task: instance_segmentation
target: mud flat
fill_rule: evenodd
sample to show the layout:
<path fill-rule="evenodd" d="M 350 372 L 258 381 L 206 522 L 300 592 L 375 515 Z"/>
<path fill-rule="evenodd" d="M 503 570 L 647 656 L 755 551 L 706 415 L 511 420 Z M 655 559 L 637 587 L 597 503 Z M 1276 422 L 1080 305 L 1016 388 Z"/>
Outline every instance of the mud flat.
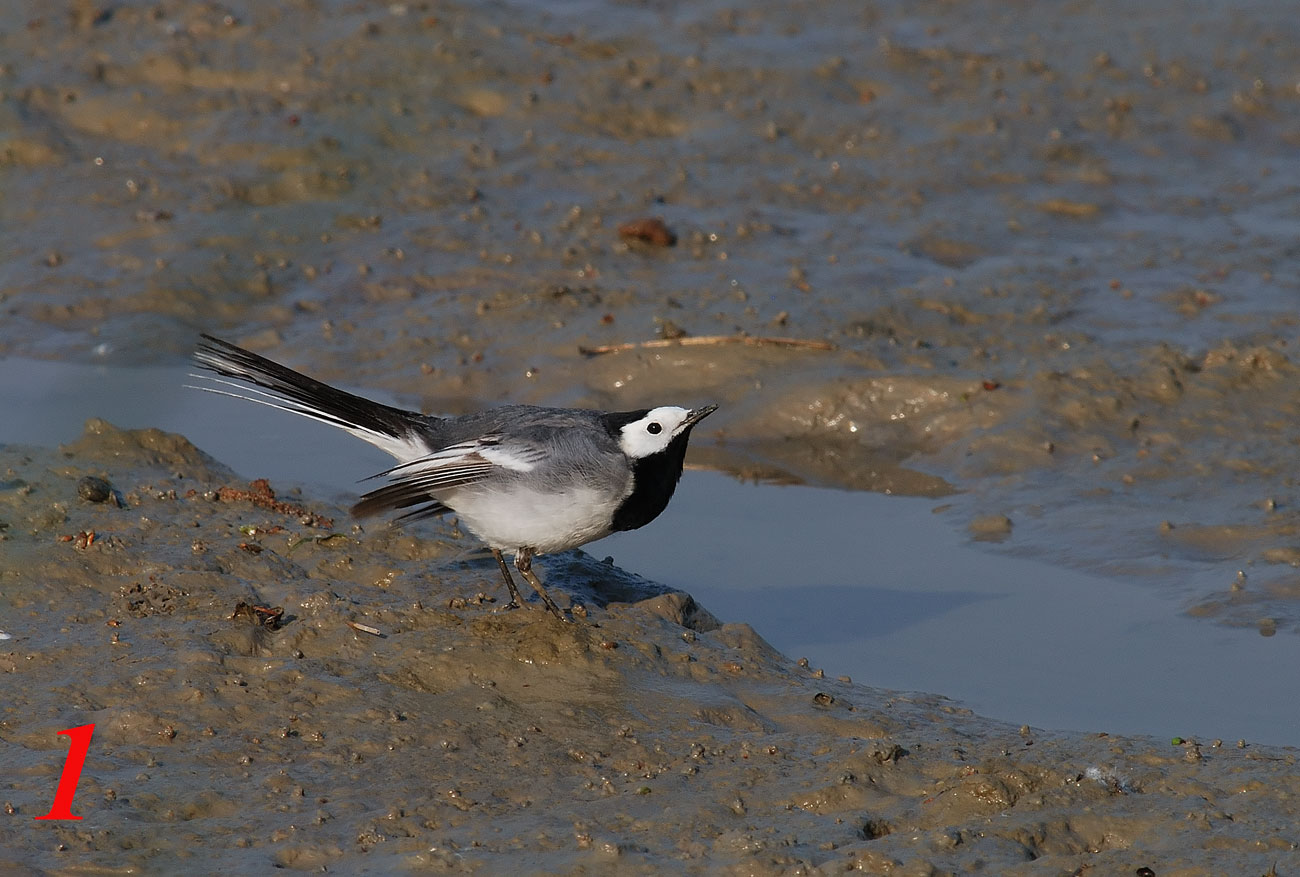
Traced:
<path fill-rule="evenodd" d="M 573 606 L 576 622 L 563 625 L 536 608 L 498 612 L 492 563 L 451 525 L 418 533 L 350 527 L 341 508 L 245 482 L 177 435 L 90 422 L 82 439 L 56 450 L 11 446 L 0 449 L 0 617 L 10 638 L 0 646 L 0 738 L 3 754 L 0 866 L 18 873 L 118 873 L 292 869 L 344 872 L 417 870 L 574 872 L 871 873 L 1055 873 L 1262 874 L 1299 865 L 1296 752 L 1232 741 L 1170 740 L 1043 732 L 984 720 L 936 696 L 890 692 L 831 677 L 778 654 L 745 624 L 721 624 L 692 600 L 576 553 L 549 561 L 544 572 Z M 96 729 L 73 807 L 81 822 L 43 822 L 67 751 L 57 730 L 93 722 Z"/>

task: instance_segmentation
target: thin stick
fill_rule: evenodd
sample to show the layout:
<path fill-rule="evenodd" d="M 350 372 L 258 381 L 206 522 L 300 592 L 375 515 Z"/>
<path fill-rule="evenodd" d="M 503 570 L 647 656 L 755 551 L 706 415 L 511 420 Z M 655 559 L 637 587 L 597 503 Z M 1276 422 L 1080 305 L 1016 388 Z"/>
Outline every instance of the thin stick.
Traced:
<path fill-rule="evenodd" d="M 385 638 L 383 633 L 378 629 L 372 626 L 348 620 L 344 623 L 355 631 L 362 632 L 378 637 Z"/>
<path fill-rule="evenodd" d="M 748 346 L 772 346 L 831 351 L 836 349 L 836 345 L 830 342 L 818 340 L 781 337 L 761 337 L 734 335 L 713 335 L 709 336 L 690 336 L 674 339 L 653 339 L 645 341 L 587 347 L 579 346 L 579 352 L 583 355 L 592 357 L 604 354 L 636 349 L 661 348 L 668 348 L 680 346 L 701 346 L 731 344 L 742 344 Z"/>

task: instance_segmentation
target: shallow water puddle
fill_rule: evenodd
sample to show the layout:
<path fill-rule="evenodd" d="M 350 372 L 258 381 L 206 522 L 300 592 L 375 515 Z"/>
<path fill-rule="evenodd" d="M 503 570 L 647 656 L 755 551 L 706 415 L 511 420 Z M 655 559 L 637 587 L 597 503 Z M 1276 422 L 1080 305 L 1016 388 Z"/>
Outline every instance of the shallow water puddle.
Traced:
<path fill-rule="evenodd" d="M 1135 581 L 1097 576 L 972 546 L 936 509 L 934 500 L 809 488 L 742 484 L 718 473 L 689 471 L 668 511 L 649 527 L 588 546 L 594 556 L 612 555 L 621 567 L 688 592 L 724 621 L 745 621 L 790 657 L 806 657 L 829 676 L 847 675 L 864 685 L 942 693 L 984 715 L 1039 727 L 1300 744 L 1300 700 L 1278 689 L 1300 662 L 1300 639 L 1220 626 L 1183 615 L 1178 589 L 1152 575 Z M 77 438 L 87 417 L 99 416 L 123 427 L 155 427 L 180 433 L 245 476 L 311 484 L 318 494 L 348 499 L 358 489 L 354 482 L 387 466 L 388 457 L 341 433 L 296 417 L 184 389 L 184 368 L 107 368 L 10 359 L 0 361 L 0 443 L 60 444 Z"/>
<path fill-rule="evenodd" d="M 687 472 L 670 509 L 646 531 L 619 535 L 588 547 L 594 555 L 612 554 L 620 566 L 689 592 L 723 620 L 748 622 L 786 655 L 808 657 L 813 667 L 869 685 L 943 693 L 984 715 L 1047 728 L 1205 737 L 1291 744 L 1300 743 L 1300 703 L 1279 687 L 1300 660 L 1300 640 L 1290 636 L 1262 637 L 1253 630 L 1231 629 L 1189 618 L 1156 580 L 1121 581 L 998 553 L 968 544 L 934 509 L 935 500 L 808 488 L 745 485 L 713 473 Z"/>

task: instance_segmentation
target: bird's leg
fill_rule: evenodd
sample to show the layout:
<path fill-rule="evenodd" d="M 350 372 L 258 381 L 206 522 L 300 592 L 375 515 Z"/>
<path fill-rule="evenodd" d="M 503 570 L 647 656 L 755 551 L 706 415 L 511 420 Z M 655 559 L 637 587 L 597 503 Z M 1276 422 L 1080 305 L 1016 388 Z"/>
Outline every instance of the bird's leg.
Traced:
<path fill-rule="evenodd" d="M 549 611 L 561 620 L 568 620 L 543 587 L 536 574 L 531 571 L 531 563 L 533 555 L 532 550 L 527 548 L 520 548 L 515 555 L 515 566 L 528 582 L 537 592 Z"/>
<path fill-rule="evenodd" d="M 502 554 L 499 550 L 492 548 L 491 552 L 499 566 L 500 571 L 508 590 L 511 600 L 503 609 L 512 609 L 522 607 L 522 599 L 515 584 Z"/>

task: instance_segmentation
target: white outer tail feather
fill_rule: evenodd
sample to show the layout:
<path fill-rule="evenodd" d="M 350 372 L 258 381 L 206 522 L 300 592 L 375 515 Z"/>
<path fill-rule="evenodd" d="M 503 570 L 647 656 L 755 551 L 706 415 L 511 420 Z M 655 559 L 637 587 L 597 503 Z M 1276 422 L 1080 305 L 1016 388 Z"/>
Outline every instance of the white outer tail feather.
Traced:
<path fill-rule="evenodd" d="M 250 386 L 225 377 L 195 373 L 188 373 L 190 378 L 232 388 L 233 390 L 199 384 L 183 385 L 189 388 L 264 405 L 338 428 L 374 446 L 396 458 L 401 463 L 408 463 L 430 454 L 434 449 L 414 435 L 398 436 L 365 428 L 321 409 L 287 397 L 280 393 L 256 385 L 252 377 L 242 378 L 254 385 Z M 205 355 L 202 360 L 227 371 L 246 372 L 233 363 Z"/>

